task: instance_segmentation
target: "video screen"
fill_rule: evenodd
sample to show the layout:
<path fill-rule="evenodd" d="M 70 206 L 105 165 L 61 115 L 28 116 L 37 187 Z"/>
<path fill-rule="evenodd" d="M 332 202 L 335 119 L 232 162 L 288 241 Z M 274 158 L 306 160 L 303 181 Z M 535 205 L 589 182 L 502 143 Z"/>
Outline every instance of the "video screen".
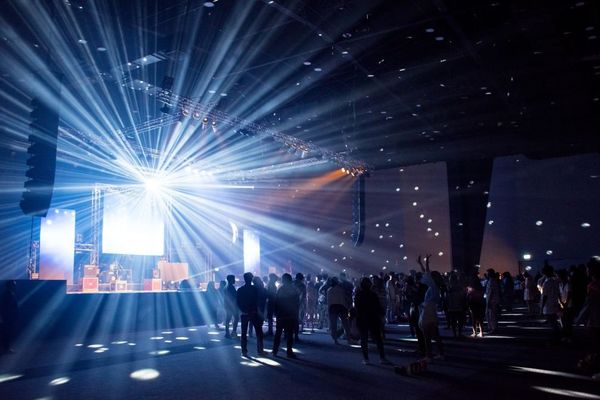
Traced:
<path fill-rule="evenodd" d="M 105 193 L 104 198 L 102 240 L 102 253 L 117 254 L 159 256 L 164 254 L 165 227 L 163 211 L 155 197 L 133 192 L 122 192 L 114 191 Z"/>

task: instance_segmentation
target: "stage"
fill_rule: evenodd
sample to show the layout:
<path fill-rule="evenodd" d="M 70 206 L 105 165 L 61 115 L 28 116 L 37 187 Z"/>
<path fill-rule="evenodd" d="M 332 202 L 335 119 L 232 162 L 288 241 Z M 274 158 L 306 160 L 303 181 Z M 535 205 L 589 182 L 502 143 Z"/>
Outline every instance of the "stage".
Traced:
<path fill-rule="evenodd" d="M 114 291 L 87 293 L 67 293 L 66 281 L 52 280 L 16 280 L 16 294 L 19 307 L 17 330 L 20 338 L 41 339 L 59 337 L 88 337 L 96 335 L 132 332 L 144 330 L 167 329 L 188 326 L 203 325 L 208 318 L 209 311 L 204 298 L 205 292 L 198 290 L 179 291 L 175 290 L 147 291 Z M 4 290 L 5 281 L 0 281 L 0 292 Z"/>

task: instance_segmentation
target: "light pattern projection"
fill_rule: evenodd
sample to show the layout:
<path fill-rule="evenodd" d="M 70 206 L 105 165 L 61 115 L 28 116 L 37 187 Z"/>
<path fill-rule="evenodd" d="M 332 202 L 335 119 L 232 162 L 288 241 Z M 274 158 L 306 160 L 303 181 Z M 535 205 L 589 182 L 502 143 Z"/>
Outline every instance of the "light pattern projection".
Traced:
<path fill-rule="evenodd" d="M 282 252 L 309 239 L 311 230 L 277 214 L 288 198 L 274 193 L 308 186 L 315 191 L 334 181 L 347 181 L 342 187 L 349 188 L 354 176 L 337 172 L 339 166 L 324 157 L 291 136 L 263 135 L 280 108 L 311 88 L 318 87 L 321 78 L 350 60 L 345 57 L 323 64 L 308 77 L 304 57 L 286 70 L 275 63 L 264 71 L 271 85 L 251 84 L 241 98 L 228 95 L 238 84 L 234 77 L 260 60 L 260 42 L 249 46 L 252 36 L 243 37 L 259 25 L 288 17 L 258 1 L 237 3 L 228 17 L 219 13 L 219 22 L 229 27 L 225 34 L 206 37 L 198 35 L 206 22 L 216 18 L 205 6 L 178 15 L 174 24 L 183 27 L 178 54 L 167 54 L 154 50 L 163 45 L 157 32 L 144 27 L 155 10 L 145 2 L 130 2 L 126 7 L 102 2 L 75 7 L 69 2 L 56 2 L 40 5 L 23 2 L 10 4 L 29 24 L 19 27 L 1 20 L 7 54 L 4 61 L 12 70 L 23 71 L 19 80 L 10 83 L 11 92 L 2 92 L 9 110 L 7 123 L 21 155 L 27 147 L 27 115 L 32 97 L 59 106 L 60 118 L 57 173 L 53 204 L 77 211 L 77 231 L 82 240 L 112 254 L 165 256 L 171 260 L 191 263 L 191 275 L 200 279 L 212 278 L 216 268 L 224 274 L 243 271 L 243 246 L 237 238 L 237 229 L 260 229 L 263 254 Z M 328 112 L 333 105 L 317 104 L 298 111 L 298 119 L 315 118 L 311 131 L 321 131 L 324 138 L 338 125 L 315 117 Z M 111 190 L 104 190 L 100 222 L 93 222 L 90 195 L 98 183 Z M 302 248 L 299 265 L 325 265 L 330 259 Z M 153 268 L 156 260 L 129 257 L 126 268 Z M 212 55 L 204 60 L 184 56 L 195 52 L 202 41 Z M 296 120 L 277 121 L 276 133 L 296 130 Z M 288 50 L 298 55 L 311 45 L 306 36 Z M 127 207 L 120 210 L 110 200 L 117 192 L 125 196 Z M 349 193 L 331 193 L 329 200 L 345 200 Z M 94 232 L 102 225 L 101 243 L 93 243 Z M 27 242 L 25 228 L 17 235 L 20 242 Z M 304 207 L 297 203 L 294 213 L 302 216 Z M 311 216 L 303 215 L 304 225 L 312 225 Z M 344 215 L 344 224 L 351 224 L 351 213 Z M 265 263 L 285 262 L 286 255 Z M 301 85 L 287 84 L 303 77 Z M 24 253 L 9 255 L 16 260 Z"/>

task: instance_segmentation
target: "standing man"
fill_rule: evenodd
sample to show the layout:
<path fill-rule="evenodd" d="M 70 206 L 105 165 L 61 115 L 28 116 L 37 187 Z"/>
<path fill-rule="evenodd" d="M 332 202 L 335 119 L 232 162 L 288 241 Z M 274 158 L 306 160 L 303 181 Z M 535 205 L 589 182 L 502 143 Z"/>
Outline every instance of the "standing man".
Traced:
<path fill-rule="evenodd" d="M 275 306 L 275 300 L 277 292 L 277 285 L 278 277 L 275 273 L 270 273 L 268 277 L 268 281 L 266 289 L 267 291 L 267 323 L 268 327 L 267 336 L 273 336 L 273 321 Z"/>
<path fill-rule="evenodd" d="M 291 274 L 285 273 L 282 277 L 282 285 L 278 290 L 275 299 L 275 315 L 277 319 L 275 335 L 273 345 L 273 357 L 277 356 L 283 330 L 286 330 L 287 352 L 287 358 L 298 358 L 293 352 L 294 329 L 298 322 L 299 304 L 299 297 L 297 289 L 294 287 Z"/>
<path fill-rule="evenodd" d="M 247 346 L 247 339 L 248 323 L 252 324 L 256 332 L 257 344 L 257 351 L 258 355 L 264 355 L 263 344 L 262 320 L 259 316 L 258 310 L 259 296 L 259 291 L 258 287 L 252 285 L 253 278 L 253 274 L 248 272 L 243 275 L 245 283 L 246 284 L 237 290 L 237 304 L 241 313 L 241 347 L 243 356 L 247 357 L 248 353 Z"/>
<path fill-rule="evenodd" d="M 337 322 L 338 318 L 341 319 L 344 332 L 349 344 L 351 338 L 348 320 L 348 315 L 349 309 L 344 288 L 342 286 L 339 282 L 337 277 L 333 277 L 331 282 L 332 286 L 327 290 L 327 297 L 330 325 L 330 332 L 335 344 L 338 344 L 338 326 Z"/>
<path fill-rule="evenodd" d="M 235 275 L 227 275 L 227 286 L 225 292 L 225 309 L 226 313 L 225 330 L 225 338 L 237 337 L 237 327 L 239 320 L 239 312 L 237 304 L 237 293 L 235 287 Z M 229 324 L 233 317 L 233 321 L 232 330 L 233 335 L 230 335 L 229 328 Z"/>
<path fill-rule="evenodd" d="M 498 312 L 498 307 L 500 300 L 500 285 L 498 275 L 494 269 L 491 268 L 487 270 L 487 282 L 485 287 L 486 307 L 486 314 L 489 333 L 491 334 L 495 332 L 497 328 Z"/>
<path fill-rule="evenodd" d="M 307 288 L 304 282 L 304 275 L 301 273 L 297 273 L 295 278 L 294 283 L 299 295 L 299 310 L 298 323 L 297 323 L 294 331 L 295 335 L 295 340 L 300 342 L 299 333 L 304 330 L 304 323 L 306 311 L 307 293 Z"/>

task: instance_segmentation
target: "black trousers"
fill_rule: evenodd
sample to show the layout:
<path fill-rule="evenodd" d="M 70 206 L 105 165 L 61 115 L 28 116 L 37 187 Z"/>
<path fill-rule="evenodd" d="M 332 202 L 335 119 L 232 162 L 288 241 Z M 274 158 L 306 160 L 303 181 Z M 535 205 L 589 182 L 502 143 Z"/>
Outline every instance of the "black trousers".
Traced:
<path fill-rule="evenodd" d="M 293 343 L 295 326 L 297 325 L 298 319 L 294 317 L 284 318 L 279 318 L 278 316 L 276 323 L 276 329 L 273 344 L 273 354 L 276 354 L 278 351 L 280 346 L 281 338 L 283 331 L 285 330 L 286 343 L 287 347 L 287 354 L 293 354 L 293 349 L 292 351 Z"/>
<path fill-rule="evenodd" d="M 267 304 L 267 317 L 268 331 L 268 335 L 272 335 L 273 333 L 274 310 L 274 303 L 270 300 Z"/>
<path fill-rule="evenodd" d="M 248 340 L 247 337 L 248 325 L 251 324 L 254 328 L 256 332 L 257 348 L 258 353 L 263 353 L 263 334 L 262 327 L 263 321 L 256 312 L 252 314 L 241 314 L 241 345 L 242 353 L 245 354 L 247 353 L 247 344 Z"/>
<path fill-rule="evenodd" d="M 329 308 L 330 333 L 335 342 L 338 338 L 337 326 L 338 328 L 337 319 L 339 318 L 341 319 L 342 325 L 347 338 L 350 339 L 350 332 L 348 321 L 348 312 L 347 308 L 340 304 L 332 304 Z"/>
<path fill-rule="evenodd" d="M 376 344 L 380 358 L 382 359 L 385 358 L 383 340 L 383 338 L 379 321 L 371 321 L 367 323 L 359 324 L 360 336 L 360 343 L 363 356 L 364 359 L 368 360 L 368 337 L 370 333 L 372 340 L 374 340 Z"/>
<path fill-rule="evenodd" d="M 230 335 L 229 328 L 229 324 L 233 318 L 232 332 L 235 335 L 237 331 L 237 327 L 239 319 L 239 313 L 236 311 L 228 309 L 226 309 L 225 333 L 227 337 L 228 336 Z"/>

